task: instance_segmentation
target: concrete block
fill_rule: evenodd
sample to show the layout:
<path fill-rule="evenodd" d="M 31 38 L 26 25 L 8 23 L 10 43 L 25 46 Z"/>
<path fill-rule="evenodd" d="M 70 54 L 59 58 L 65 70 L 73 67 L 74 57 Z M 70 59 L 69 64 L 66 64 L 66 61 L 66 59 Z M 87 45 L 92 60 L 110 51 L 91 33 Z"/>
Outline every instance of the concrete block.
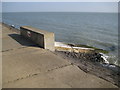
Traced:
<path fill-rule="evenodd" d="M 45 49 L 47 49 L 51 51 L 54 51 L 55 50 L 54 43 L 54 33 L 43 30 L 42 30 L 28 26 L 22 26 L 21 28 L 20 26 L 20 31 L 21 35 L 25 37 L 26 38 L 30 39 L 31 40 L 35 43 L 37 44 L 41 47 Z"/>

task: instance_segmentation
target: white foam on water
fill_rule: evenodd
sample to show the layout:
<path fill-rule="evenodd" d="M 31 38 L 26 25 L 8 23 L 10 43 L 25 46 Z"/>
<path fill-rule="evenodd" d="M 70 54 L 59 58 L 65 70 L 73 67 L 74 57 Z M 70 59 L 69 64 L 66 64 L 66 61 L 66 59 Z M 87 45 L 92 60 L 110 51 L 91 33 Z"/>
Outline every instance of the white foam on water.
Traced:
<path fill-rule="evenodd" d="M 55 44 L 55 47 L 61 47 L 70 48 L 72 47 L 68 45 L 63 43 L 64 42 L 55 42 L 54 46 Z"/>
<path fill-rule="evenodd" d="M 104 59 L 102 60 L 104 60 L 106 64 L 109 64 L 109 61 L 107 60 L 109 56 L 105 55 L 107 54 L 99 53 L 103 56 L 100 57 Z"/>
<path fill-rule="evenodd" d="M 84 49 L 93 50 L 95 49 L 90 48 L 80 47 L 72 47 L 75 49 Z"/>
<path fill-rule="evenodd" d="M 91 48 L 79 47 L 71 47 L 71 46 L 66 44 L 62 42 L 55 42 L 55 47 L 60 47 L 69 48 L 78 49 L 82 49 L 95 50 Z M 99 54 L 103 55 L 100 57 L 104 59 L 102 60 L 104 60 L 106 64 L 109 64 L 109 61 L 107 59 L 110 57 L 105 54 L 101 53 Z"/>

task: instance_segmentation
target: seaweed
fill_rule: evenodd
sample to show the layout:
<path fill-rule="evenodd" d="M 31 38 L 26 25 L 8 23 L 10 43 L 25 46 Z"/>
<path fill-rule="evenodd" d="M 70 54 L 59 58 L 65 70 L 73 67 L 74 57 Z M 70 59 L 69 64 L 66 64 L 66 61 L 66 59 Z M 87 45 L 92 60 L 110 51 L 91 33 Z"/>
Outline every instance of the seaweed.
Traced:
<path fill-rule="evenodd" d="M 106 54 L 110 53 L 109 52 L 109 51 L 102 49 L 101 49 L 91 46 L 80 44 L 66 44 L 72 47 L 79 47 L 90 48 L 94 49 L 96 52 L 100 52 Z"/>

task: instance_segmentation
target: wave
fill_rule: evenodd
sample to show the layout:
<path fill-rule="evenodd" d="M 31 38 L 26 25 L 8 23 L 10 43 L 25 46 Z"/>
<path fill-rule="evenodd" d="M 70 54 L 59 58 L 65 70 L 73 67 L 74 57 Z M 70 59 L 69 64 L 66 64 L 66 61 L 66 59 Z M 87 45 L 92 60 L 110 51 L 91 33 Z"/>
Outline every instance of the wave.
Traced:
<path fill-rule="evenodd" d="M 104 64 L 108 65 L 107 64 L 113 64 L 119 66 L 119 64 L 117 63 L 117 61 L 115 61 L 114 59 L 116 58 L 116 56 L 112 56 L 108 54 L 105 54 L 100 52 L 98 53 L 101 54 L 101 58 L 103 58 L 104 61 Z M 55 42 L 55 47 L 63 47 L 63 48 L 69 48 L 69 49 L 72 48 L 72 49 L 84 49 L 84 50 L 87 49 L 87 50 L 95 50 L 93 48 L 86 48 L 86 47 L 74 47 L 74 46 L 71 47 L 69 43 L 65 43 L 65 42 Z M 111 62 L 109 59 L 111 59 L 114 60 L 114 61 Z M 72 45 L 75 45 L 75 44 L 72 44 Z M 113 59 L 114 58 L 114 59 Z M 109 66 L 110 66 L 110 65 Z"/>

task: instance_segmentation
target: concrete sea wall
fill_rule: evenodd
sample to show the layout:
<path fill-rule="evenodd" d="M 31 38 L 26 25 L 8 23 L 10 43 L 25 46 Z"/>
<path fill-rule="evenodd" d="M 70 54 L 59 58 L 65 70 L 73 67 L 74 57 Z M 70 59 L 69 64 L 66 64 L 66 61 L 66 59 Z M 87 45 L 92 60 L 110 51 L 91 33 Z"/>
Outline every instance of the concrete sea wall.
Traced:
<path fill-rule="evenodd" d="M 54 43 L 54 33 L 42 30 L 28 26 L 24 26 L 20 27 L 20 34 L 26 38 L 30 39 L 31 40 L 35 43 L 39 45 L 41 47 L 45 49 L 47 49 L 51 51 L 54 51 L 55 50 Z"/>

